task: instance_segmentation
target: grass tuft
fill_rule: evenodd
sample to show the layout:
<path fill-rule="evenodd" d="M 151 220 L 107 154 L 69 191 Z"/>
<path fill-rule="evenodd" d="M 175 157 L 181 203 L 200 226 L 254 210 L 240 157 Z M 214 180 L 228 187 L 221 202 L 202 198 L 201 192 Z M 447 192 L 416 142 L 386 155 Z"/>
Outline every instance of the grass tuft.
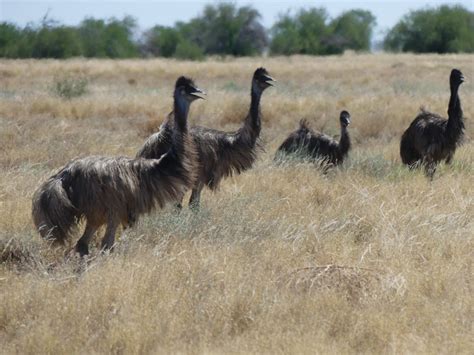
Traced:
<path fill-rule="evenodd" d="M 67 76 L 67 77 L 56 79 L 53 84 L 53 89 L 54 94 L 63 99 L 70 100 L 74 98 L 83 96 L 88 93 L 88 87 L 89 83 L 88 79 L 83 77 Z"/>

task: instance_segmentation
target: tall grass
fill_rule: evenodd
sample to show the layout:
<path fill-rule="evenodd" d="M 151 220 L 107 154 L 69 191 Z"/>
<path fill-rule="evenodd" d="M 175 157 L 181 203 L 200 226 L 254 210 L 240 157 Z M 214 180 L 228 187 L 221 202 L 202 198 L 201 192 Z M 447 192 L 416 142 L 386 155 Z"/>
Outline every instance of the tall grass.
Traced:
<path fill-rule="evenodd" d="M 432 183 L 419 171 L 410 172 L 401 165 L 398 153 L 399 137 L 422 105 L 439 114 L 446 112 L 449 92 L 448 78 L 451 67 L 462 69 L 468 81 L 459 90 L 466 118 L 473 117 L 473 55 L 352 55 L 323 58 L 306 57 L 234 59 L 226 61 L 180 62 L 172 60 L 0 61 L 0 74 L 6 95 L 0 96 L 0 337 L 2 353 L 437 353 L 472 353 L 472 321 L 474 208 L 472 122 L 468 119 L 465 144 L 457 151 L 453 165 L 441 166 Z M 133 156 L 146 136 L 154 131 L 171 108 L 173 83 L 178 75 L 189 75 L 208 92 L 208 101 L 195 104 L 190 114 L 191 123 L 229 130 L 239 126 L 249 105 L 250 78 L 254 68 L 264 65 L 279 84 L 266 92 L 262 100 L 264 152 L 253 170 L 225 181 L 217 193 L 204 192 L 199 214 L 185 209 L 179 215 L 171 208 L 149 215 L 122 233 L 113 254 L 101 256 L 95 246 L 87 263 L 77 259 L 70 247 L 56 248 L 41 240 L 30 222 L 31 196 L 37 185 L 73 157 L 96 154 Z M 350 129 L 354 147 L 343 166 L 324 173 L 310 163 L 295 161 L 278 165 L 273 162 L 274 152 L 285 136 L 306 116 L 314 128 L 337 136 L 339 129 L 338 112 L 347 108 L 353 117 Z M 57 72 L 93 78 L 88 87 L 90 93 L 69 101 L 51 95 L 46 88 Z"/>

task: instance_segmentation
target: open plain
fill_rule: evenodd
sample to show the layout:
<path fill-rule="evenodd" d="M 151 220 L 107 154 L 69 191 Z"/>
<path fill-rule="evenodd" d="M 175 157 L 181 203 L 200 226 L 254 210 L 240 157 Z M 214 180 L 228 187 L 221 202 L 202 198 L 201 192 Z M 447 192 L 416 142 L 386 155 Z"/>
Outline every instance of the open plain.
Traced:
<path fill-rule="evenodd" d="M 314 57 L 211 59 L 201 62 L 166 60 L 0 60 L 0 353 L 50 353 L 212 353 L 473 353 L 474 157 L 474 55 L 364 55 L 348 54 L 338 57 Z M 249 109 L 251 73 L 263 65 L 278 82 L 264 93 L 262 101 L 264 151 L 251 171 L 224 181 L 216 194 L 204 189 L 199 213 L 185 209 L 178 215 L 171 206 L 142 218 L 134 228 L 123 231 L 112 254 L 98 255 L 99 235 L 87 264 L 79 260 L 69 246 L 56 248 L 40 238 L 31 221 L 31 196 L 40 183 L 73 158 L 91 155 L 134 155 L 147 137 L 154 132 L 171 109 L 174 80 L 181 75 L 191 76 L 208 94 L 207 100 L 194 103 L 188 123 L 226 130 L 237 129 Z M 451 166 L 440 165 L 432 183 L 419 171 L 409 171 L 400 164 L 399 138 L 421 107 L 446 116 L 451 68 L 461 68 L 467 80 L 460 88 L 466 127 L 464 143 L 457 151 Z M 338 113 L 345 108 L 352 114 L 350 129 L 353 147 L 344 165 L 325 174 L 309 163 L 289 162 L 279 166 L 272 163 L 275 149 L 303 117 L 316 129 L 336 136 L 339 131 Z M 58 84 L 67 80 L 78 83 L 83 94 L 67 99 Z"/>

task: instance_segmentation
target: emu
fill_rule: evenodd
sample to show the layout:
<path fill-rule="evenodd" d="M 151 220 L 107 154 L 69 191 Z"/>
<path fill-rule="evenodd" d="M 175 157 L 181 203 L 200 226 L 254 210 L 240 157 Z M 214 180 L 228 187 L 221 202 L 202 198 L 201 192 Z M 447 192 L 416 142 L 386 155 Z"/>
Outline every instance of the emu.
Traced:
<path fill-rule="evenodd" d="M 222 179 L 245 171 L 251 168 L 256 159 L 257 151 L 260 147 L 259 137 L 261 129 L 260 99 L 264 90 L 273 85 L 274 80 L 269 74 L 265 68 L 258 68 L 253 75 L 251 86 L 251 100 L 249 112 L 240 128 L 234 132 L 225 132 L 198 126 L 192 127 L 190 133 L 195 145 L 198 157 L 197 166 L 197 178 L 193 187 L 189 203 L 192 208 L 199 207 L 201 191 L 205 186 L 213 191 L 217 189 Z M 137 154 L 137 157 L 152 158 L 157 158 L 168 149 L 172 127 L 170 116 L 161 126 L 159 132 L 149 137 Z M 182 201 L 182 197 L 177 200 Z"/>
<path fill-rule="evenodd" d="M 450 76 L 450 89 L 451 93 L 448 108 L 448 118 L 447 120 L 436 114 L 428 112 L 422 109 L 421 113 L 416 117 L 402 135 L 400 146 L 400 154 L 403 163 L 407 165 L 412 169 L 420 165 L 424 166 L 426 176 L 432 180 L 438 163 L 443 159 L 447 164 L 451 164 L 456 148 L 460 145 L 462 141 L 464 130 L 463 114 L 460 99 L 458 95 L 458 90 L 460 86 L 464 81 L 464 77 L 460 70 L 456 69 L 452 69 Z"/>
<path fill-rule="evenodd" d="M 161 208 L 168 202 L 174 201 L 188 189 L 194 185 L 195 171 L 193 164 L 195 154 L 187 132 L 187 118 L 190 106 L 193 101 L 200 98 L 201 90 L 195 86 L 193 81 L 185 77 L 181 77 L 176 81 L 174 93 L 174 127 L 169 150 L 158 159 L 94 156 L 73 160 L 39 187 L 33 196 L 32 211 L 33 221 L 41 236 L 63 244 L 70 237 L 80 220 L 86 219 L 85 229 L 75 248 L 81 257 L 89 253 L 88 245 L 90 240 L 100 226 L 106 225 L 106 230 L 102 242 L 102 250 L 111 249 L 114 244 L 116 230 L 121 224 L 124 228 L 133 225 L 139 216 L 157 207 Z"/>
<path fill-rule="evenodd" d="M 314 131 L 308 126 L 308 122 L 304 119 L 300 121 L 300 125 L 298 129 L 290 134 L 280 146 L 277 150 L 275 157 L 275 161 L 285 155 L 292 154 L 300 155 L 303 157 L 322 161 L 326 166 L 331 165 L 338 165 L 342 163 L 347 156 L 351 146 L 350 136 L 347 128 L 351 121 L 351 115 L 346 111 L 340 112 L 340 120 L 341 134 L 339 142 L 327 135 Z"/>

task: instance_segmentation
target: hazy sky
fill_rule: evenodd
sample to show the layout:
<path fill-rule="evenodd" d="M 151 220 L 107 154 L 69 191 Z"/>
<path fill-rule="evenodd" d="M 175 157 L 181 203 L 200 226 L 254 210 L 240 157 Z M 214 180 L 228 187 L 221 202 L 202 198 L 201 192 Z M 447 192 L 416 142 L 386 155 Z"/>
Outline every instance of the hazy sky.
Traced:
<path fill-rule="evenodd" d="M 125 0 L 118 1 L 100 0 L 57 0 L 53 1 L 33 0 L 0 0 L 0 21 L 9 21 L 23 26 L 32 21 L 37 23 L 49 9 L 49 17 L 69 25 L 77 25 L 85 16 L 92 16 L 97 18 L 120 17 L 131 15 L 136 18 L 141 29 L 146 29 L 156 24 L 167 25 L 172 25 L 177 21 L 186 21 L 198 15 L 206 4 L 219 2 L 214 0 L 176 0 L 172 1 L 152 0 L 141 0 L 137 1 Z M 423 0 L 397 1 L 352 1 L 348 0 L 324 1 L 290 1 L 286 0 L 268 1 L 245 1 L 237 0 L 233 2 L 239 5 L 251 5 L 258 9 L 262 16 L 263 25 L 270 27 L 275 21 L 280 13 L 304 7 L 325 7 L 332 18 L 349 9 L 360 8 L 369 10 L 376 16 L 378 24 L 375 31 L 376 39 L 380 37 L 383 31 L 394 25 L 407 11 L 428 6 L 437 6 L 443 4 L 461 4 L 474 12 L 474 0 L 463 0 L 457 1 L 441 0 L 427 1 Z"/>

